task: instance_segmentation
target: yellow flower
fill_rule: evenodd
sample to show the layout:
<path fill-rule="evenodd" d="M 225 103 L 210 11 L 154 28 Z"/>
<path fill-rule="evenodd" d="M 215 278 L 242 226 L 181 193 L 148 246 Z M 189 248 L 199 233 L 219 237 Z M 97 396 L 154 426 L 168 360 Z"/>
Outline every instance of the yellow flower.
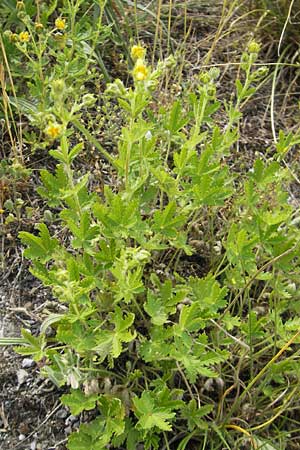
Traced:
<path fill-rule="evenodd" d="M 29 33 L 26 31 L 22 31 L 24 32 L 19 33 L 19 41 L 22 42 L 29 42 L 30 38 Z"/>
<path fill-rule="evenodd" d="M 4 209 L 0 208 L 0 214 L 2 214 L 6 211 Z"/>
<path fill-rule="evenodd" d="M 37 32 L 41 31 L 44 27 L 42 23 L 38 22 L 35 23 L 35 28 Z"/>
<path fill-rule="evenodd" d="M 146 49 L 139 45 L 134 45 L 131 49 L 131 57 L 135 60 L 144 58 L 146 51 Z"/>
<path fill-rule="evenodd" d="M 66 21 L 60 17 L 55 20 L 55 27 L 59 30 L 64 30 L 66 26 Z"/>
<path fill-rule="evenodd" d="M 142 81 L 146 79 L 148 74 L 148 70 L 146 66 L 141 59 L 138 59 L 133 70 L 133 75 L 138 81 Z"/>
<path fill-rule="evenodd" d="M 62 126 L 59 124 L 55 122 L 53 123 L 49 123 L 45 130 L 45 134 L 52 139 L 56 139 L 61 133 L 62 129 Z"/>

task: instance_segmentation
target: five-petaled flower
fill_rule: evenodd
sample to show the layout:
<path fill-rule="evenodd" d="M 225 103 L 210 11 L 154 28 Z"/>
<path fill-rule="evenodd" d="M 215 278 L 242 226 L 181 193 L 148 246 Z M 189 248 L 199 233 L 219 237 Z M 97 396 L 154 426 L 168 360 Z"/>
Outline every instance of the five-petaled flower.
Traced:
<path fill-rule="evenodd" d="M 139 45 L 134 45 L 131 49 L 131 57 L 135 60 L 144 58 L 146 51 L 146 49 Z"/>
<path fill-rule="evenodd" d="M 53 123 L 49 123 L 45 130 L 45 134 L 52 139 L 56 139 L 61 133 L 62 129 L 62 126 L 59 124 L 55 122 L 51 122 Z"/>
<path fill-rule="evenodd" d="M 24 31 L 19 33 L 19 41 L 24 43 L 29 42 L 30 38 L 30 36 L 28 32 L 26 31 Z"/>
<path fill-rule="evenodd" d="M 133 76 L 135 77 L 137 81 L 142 81 L 146 79 L 148 74 L 148 69 L 144 63 L 141 59 L 138 59 L 133 70 Z"/>
<path fill-rule="evenodd" d="M 55 20 L 55 27 L 59 30 L 64 30 L 66 26 L 66 20 L 60 17 Z"/>

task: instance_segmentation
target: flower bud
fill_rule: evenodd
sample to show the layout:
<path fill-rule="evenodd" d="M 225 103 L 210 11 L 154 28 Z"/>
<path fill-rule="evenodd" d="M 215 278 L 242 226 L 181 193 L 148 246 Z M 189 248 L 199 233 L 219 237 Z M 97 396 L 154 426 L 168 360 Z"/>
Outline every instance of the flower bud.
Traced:
<path fill-rule="evenodd" d="M 248 49 L 249 53 L 259 53 L 260 49 L 260 44 L 255 41 L 251 41 L 248 45 Z"/>
<path fill-rule="evenodd" d="M 139 45 L 134 45 L 131 49 L 131 57 L 135 60 L 139 59 L 143 59 L 145 55 L 146 51 L 146 49 Z"/>
<path fill-rule="evenodd" d="M 42 31 L 44 27 L 42 23 L 38 22 L 35 23 L 35 28 L 37 32 L 41 32 Z"/>
<path fill-rule="evenodd" d="M 85 94 L 82 98 L 82 102 L 85 106 L 89 107 L 94 105 L 95 104 L 97 99 L 96 98 L 93 94 Z"/>
<path fill-rule="evenodd" d="M 5 36 L 9 38 L 11 38 L 9 37 L 13 34 L 11 30 L 5 30 L 3 34 Z"/>
<path fill-rule="evenodd" d="M 28 23 L 30 20 L 29 16 L 26 13 L 24 9 L 21 9 L 20 11 L 19 9 L 17 15 L 19 19 L 23 21 L 24 23 L 28 24 Z"/>
<path fill-rule="evenodd" d="M 66 88 L 64 80 L 60 79 L 56 79 L 58 80 L 54 80 L 51 84 L 51 94 L 54 99 L 61 99 L 63 96 L 65 92 Z"/>
<path fill-rule="evenodd" d="M 207 93 L 209 97 L 214 97 L 216 93 L 216 87 L 212 84 L 210 84 L 207 89 Z"/>
<path fill-rule="evenodd" d="M 43 217 L 44 221 L 49 222 L 51 222 L 49 223 L 53 222 L 53 215 L 51 211 L 47 209 L 47 210 L 44 211 Z"/>
<path fill-rule="evenodd" d="M 17 1 L 16 6 L 17 9 L 20 10 L 25 8 L 25 5 L 23 1 Z"/>
<path fill-rule="evenodd" d="M 4 208 L 9 211 L 13 211 L 14 207 L 13 201 L 11 199 L 7 199 L 4 204 Z"/>
<path fill-rule="evenodd" d="M 208 72 L 204 72 L 202 73 L 201 73 L 199 77 L 200 81 L 204 84 L 208 84 L 210 81 L 210 77 Z"/>
<path fill-rule="evenodd" d="M 219 77 L 220 73 L 220 72 L 219 68 L 215 67 L 212 67 L 209 71 L 210 78 L 211 80 L 215 80 Z"/>
<path fill-rule="evenodd" d="M 67 35 L 63 33 L 57 33 L 53 35 L 54 40 L 56 41 L 60 49 L 64 49 L 66 45 Z"/>
<path fill-rule="evenodd" d="M 268 71 L 269 71 L 267 67 L 265 66 L 260 67 L 257 71 L 257 73 L 259 77 L 263 77 L 263 76 L 267 75 Z"/>

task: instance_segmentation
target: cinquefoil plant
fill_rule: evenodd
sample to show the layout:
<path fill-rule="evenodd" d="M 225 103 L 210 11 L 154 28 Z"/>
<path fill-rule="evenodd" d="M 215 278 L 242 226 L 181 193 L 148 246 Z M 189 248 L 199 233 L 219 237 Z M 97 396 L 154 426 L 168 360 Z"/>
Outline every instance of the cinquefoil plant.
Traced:
<path fill-rule="evenodd" d="M 296 225 L 291 224 L 293 213 L 284 193 L 286 174 L 277 162 L 267 165 L 258 160 L 245 183 L 237 181 L 225 161 L 238 137 L 238 125 L 241 114 L 239 106 L 255 92 L 254 83 L 264 75 L 264 70 L 252 70 L 259 48 L 252 43 L 242 60 L 243 80 L 238 80 L 236 100 L 224 104 L 227 114 L 227 124 L 220 129 L 213 116 L 222 106 L 216 99 L 217 69 L 200 75 L 192 92 L 185 94 L 166 108 L 155 107 L 156 87 L 160 76 L 172 60 L 159 63 L 154 71 L 147 66 L 143 49 L 135 48 L 132 54 L 136 61 L 133 71 L 134 86 L 127 89 L 119 79 L 107 87 L 106 96 L 115 98 L 124 112 L 124 124 L 119 137 L 118 154 L 111 154 L 96 143 L 103 155 L 111 164 L 116 180 L 115 186 L 104 185 L 103 195 L 99 196 L 89 190 L 89 174 L 78 177 L 71 164 L 83 148 L 82 144 L 72 145 L 73 124 L 95 143 L 80 120 L 79 111 L 64 104 L 57 111 L 61 125 L 59 148 L 49 151 L 57 162 L 55 174 L 43 169 L 41 175 L 43 185 L 38 191 L 51 207 L 59 208 L 61 225 L 68 234 L 69 244 L 51 236 L 46 224 L 38 224 L 38 235 L 22 232 L 19 236 L 26 247 L 25 256 L 32 261 L 32 273 L 53 290 L 53 294 L 66 309 L 64 313 L 54 313 L 45 319 L 38 338 L 23 330 L 24 345 L 15 349 L 22 354 L 32 354 L 36 361 L 44 360 L 42 373 L 59 386 L 71 385 L 71 392 L 60 399 L 75 416 L 86 410 L 96 410 L 96 418 L 69 437 L 69 450 L 103 450 L 109 448 L 136 450 L 139 442 L 147 449 L 170 448 L 171 442 L 182 450 L 199 441 L 204 449 L 207 441 L 214 442 L 214 448 L 236 448 L 228 429 L 242 430 L 230 422 L 243 397 L 263 374 L 260 363 L 254 368 L 252 362 L 260 354 L 262 343 L 273 346 L 278 345 L 266 331 L 274 322 L 272 315 L 260 320 L 248 301 L 253 287 L 276 297 L 279 288 L 291 283 L 286 272 L 296 257 L 297 241 Z M 182 259 L 198 252 L 194 246 L 195 227 L 208 218 L 213 230 L 219 214 L 227 216 L 216 237 L 210 234 L 211 253 L 218 248 L 211 260 L 211 268 L 204 277 L 179 272 Z M 249 376 L 242 382 L 247 385 L 244 394 L 227 399 L 229 392 L 237 386 L 228 376 L 237 359 Z M 269 401 L 270 392 L 266 392 L 260 402 Z M 49 339 L 45 333 L 50 326 L 53 332 Z M 277 316 L 278 334 L 281 321 Z"/>

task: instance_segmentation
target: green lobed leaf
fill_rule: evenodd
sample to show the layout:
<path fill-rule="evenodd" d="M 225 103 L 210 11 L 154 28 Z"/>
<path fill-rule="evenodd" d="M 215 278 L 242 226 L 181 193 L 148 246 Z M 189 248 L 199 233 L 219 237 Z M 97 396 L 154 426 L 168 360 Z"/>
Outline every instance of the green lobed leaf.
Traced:
<path fill-rule="evenodd" d="M 39 231 L 39 236 L 36 236 L 30 233 L 26 232 L 20 232 L 19 234 L 22 244 L 28 245 L 23 254 L 28 258 L 34 260 L 38 260 L 43 263 L 51 259 L 54 251 L 58 246 L 58 240 L 55 238 L 51 238 L 49 231 L 46 225 L 40 222 L 36 227 Z"/>
<path fill-rule="evenodd" d="M 99 396 L 98 394 L 94 394 L 86 396 L 80 389 L 72 389 L 70 394 L 66 394 L 61 396 L 61 400 L 62 404 L 69 407 L 71 414 L 75 416 L 80 414 L 84 410 L 90 410 L 94 409 Z"/>
<path fill-rule="evenodd" d="M 135 397 L 133 400 L 134 405 L 136 409 L 135 413 L 139 419 L 138 424 L 142 429 L 147 430 L 156 427 L 164 431 L 170 431 L 172 427 L 168 420 L 174 418 L 175 414 L 171 409 L 163 407 L 156 406 L 150 392 L 144 391 L 140 398 Z"/>

